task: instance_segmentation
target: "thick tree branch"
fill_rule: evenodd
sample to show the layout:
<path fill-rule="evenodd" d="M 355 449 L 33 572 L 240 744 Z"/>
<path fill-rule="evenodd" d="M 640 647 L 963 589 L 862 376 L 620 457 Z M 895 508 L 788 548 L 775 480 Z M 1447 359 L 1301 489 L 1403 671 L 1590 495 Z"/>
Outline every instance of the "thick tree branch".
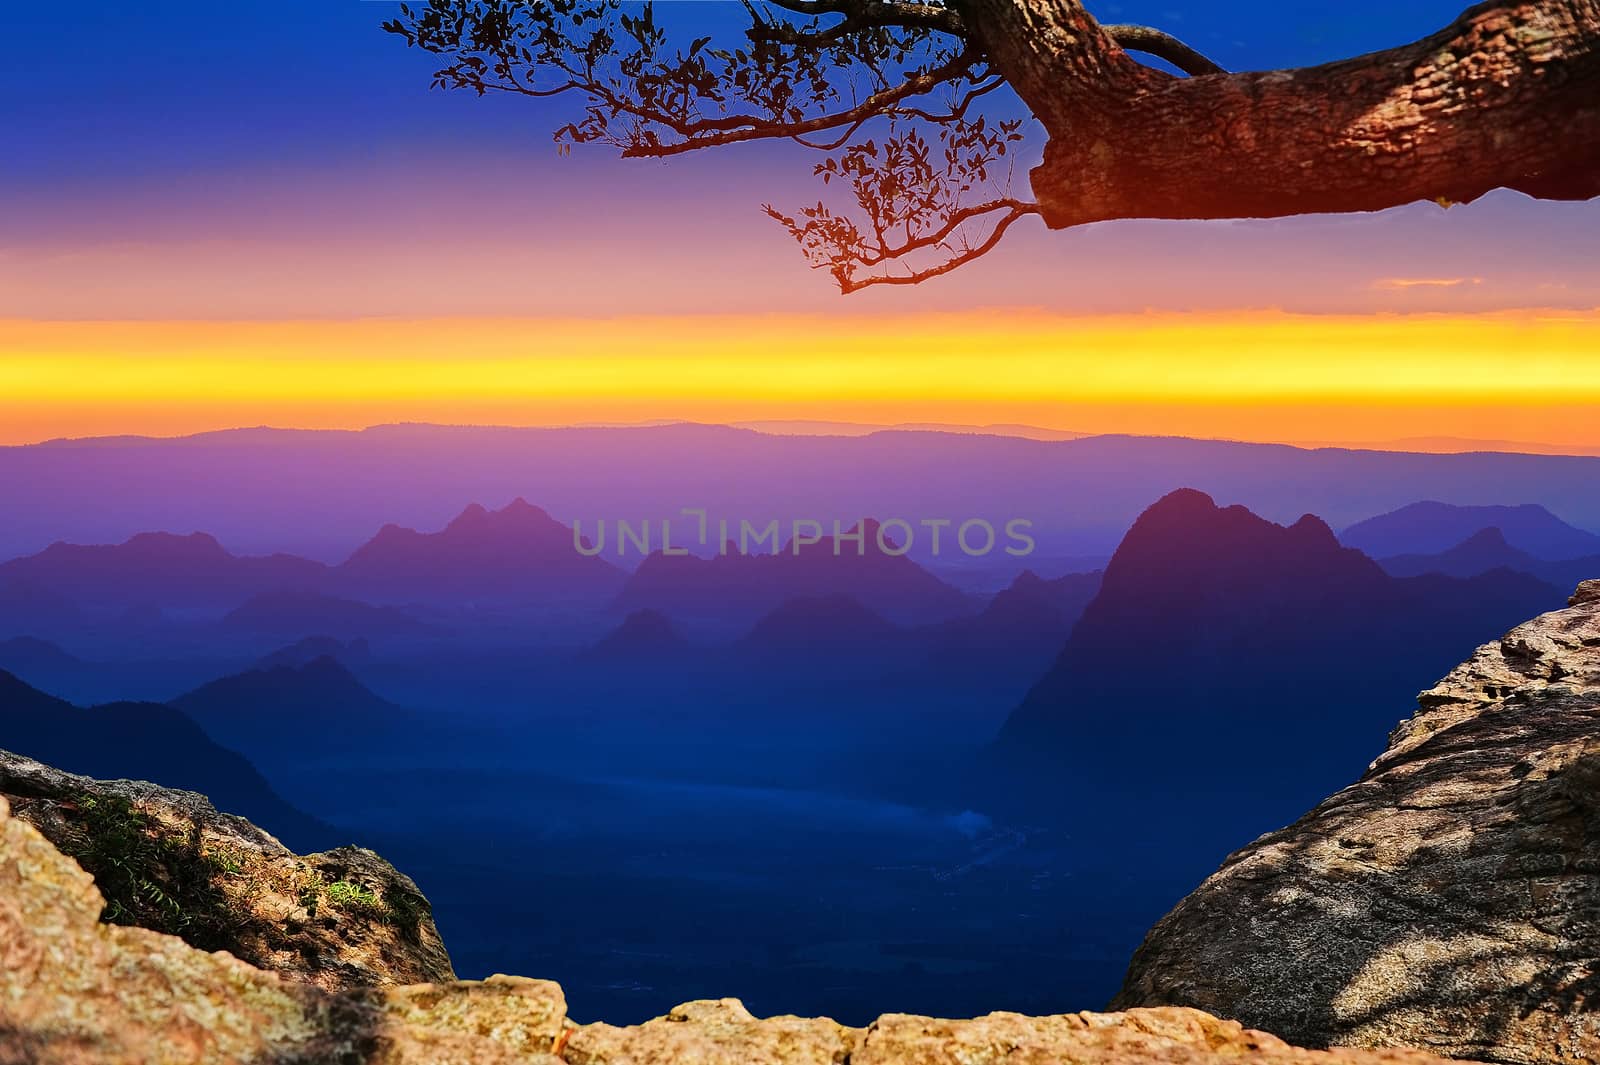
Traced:
<path fill-rule="evenodd" d="M 1424 199 L 1464 203 L 1500 186 L 1551 199 L 1600 196 L 1600 0 L 1495 0 L 1472 7 L 1446 29 L 1410 45 L 1314 68 L 1181 79 L 1164 77 L 1125 58 L 1076 0 L 953 0 L 994 66 L 1029 104 L 1050 135 L 1043 162 L 1030 176 L 1046 222 L 1056 228 L 1115 218 L 1225 218 L 1378 210 Z"/>
<path fill-rule="evenodd" d="M 775 6 L 801 14 L 841 14 L 842 20 L 821 30 L 808 32 L 783 24 L 758 23 L 758 27 L 766 39 L 789 44 L 819 46 L 834 42 L 849 34 L 876 27 L 925 28 L 964 38 L 969 37 L 967 27 L 954 9 L 937 4 L 904 2 L 898 0 L 770 0 Z M 1125 50 L 1154 56 L 1193 76 L 1225 73 L 1224 68 L 1191 46 L 1164 30 L 1133 24 L 1115 24 L 1102 27 L 1103 32 Z"/>

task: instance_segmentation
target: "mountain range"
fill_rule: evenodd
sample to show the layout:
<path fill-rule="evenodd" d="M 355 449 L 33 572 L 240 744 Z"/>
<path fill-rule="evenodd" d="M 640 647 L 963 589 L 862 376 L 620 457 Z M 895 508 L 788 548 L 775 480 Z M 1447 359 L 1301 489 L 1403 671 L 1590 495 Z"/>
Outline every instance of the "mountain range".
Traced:
<path fill-rule="evenodd" d="M 1106 810 L 1105 826 L 1183 822 L 1213 849 L 1220 839 L 1240 844 L 1301 808 L 1307 799 L 1348 782 L 1375 753 L 1370 742 L 1403 714 L 1407 695 L 1430 685 L 1467 648 L 1494 638 L 1518 621 L 1563 602 L 1566 593 L 1525 574 L 1501 570 L 1465 579 L 1442 576 L 1393 577 L 1362 552 L 1341 545 L 1325 522 L 1309 515 L 1282 527 L 1237 506 L 1221 507 L 1201 491 L 1181 490 L 1167 495 L 1139 517 L 1112 558 L 1101 586 L 1054 663 L 1007 721 L 992 755 L 1001 765 L 1027 767 L 1046 791 L 1096 795 Z"/>
<path fill-rule="evenodd" d="M 81 606 L 105 608 L 241 608 L 229 623 L 278 630 L 300 626 L 296 613 L 325 612 L 361 627 L 379 619 L 349 616 L 353 606 L 328 598 L 367 599 L 380 603 L 508 601 L 541 602 L 577 595 L 600 601 L 618 592 L 625 575 L 611 563 L 575 551 L 572 530 L 520 498 L 496 512 L 473 503 L 438 533 L 424 533 L 389 523 L 337 567 L 285 554 L 257 557 L 234 555 L 209 534 L 140 533 L 116 545 L 82 545 L 57 542 L 36 554 L 0 563 L 0 618 L 26 612 L 68 624 L 81 618 Z M 377 635 L 396 624 L 392 616 L 368 634 Z"/>
<path fill-rule="evenodd" d="M 1282 523 L 1312 511 L 1339 529 L 1422 499 L 1464 504 L 1506 500 L 1541 504 L 1581 528 L 1600 530 L 1600 458 L 1496 453 L 1428 454 L 1121 436 L 1045 441 L 971 433 L 895 430 L 861 436 L 783 435 L 722 426 L 683 424 L 628 428 L 521 429 L 416 425 L 383 426 L 357 432 L 247 429 L 172 439 L 113 438 L 0 448 L 0 497 L 8 502 L 7 522 L 0 529 L 0 557 L 32 553 L 57 540 L 111 544 L 147 529 L 205 529 L 235 551 L 262 556 L 283 551 L 336 564 L 388 521 L 418 529 L 438 528 L 460 512 L 462 499 L 534 499 L 562 520 L 679 519 L 683 507 L 703 507 L 716 519 L 854 521 L 860 517 L 1031 519 L 1043 556 L 1106 556 L 1149 502 L 1178 487 L 1194 486 Z M 1482 521 L 1428 550 L 1442 550 L 1489 523 Z M 1409 544 L 1378 551 L 1378 555 L 1419 550 Z"/>
<path fill-rule="evenodd" d="M 1460 577 L 1471 577 L 1500 569 L 1529 574 L 1557 587 L 1572 587 L 1600 571 L 1600 553 L 1578 558 L 1552 559 L 1537 557 L 1512 545 L 1498 526 L 1480 530 L 1450 549 L 1434 554 L 1405 554 L 1381 559 L 1380 563 L 1386 571 L 1395 576 L 1438 574 Z"/>
<path fill-rule="evenodd" d="M 1570 525 L 1539 504 L 1463 506 L 1424 500 L 1357 523 L 1342 531 L 1340 541 L 1378 559 L 1402 555 L 1427 555 L 1445 552 L 1487 528 L 1498 529 L 1505 543 L 1538 559 L 1553 561 L 1600 555 L 1600 536 Z"/>
<path fill-rule="evenodd" d="M 252 759 L 269 768 L 289 764 L 301 765 L 394 749 L 413 739 L 420 742 L 429 725 L 419 714 L 378 697 L 333 657 L 323 656 L 302 665 L 273 665 L 216 680 L 169 701 L 172 705 L 225 745 L 248 753 Z"/>
<path fill-rule="evenodd" d="M 579 662 L 611 666 L 669 663 L 679 662 L 693 653 L 694 649 L 670 618 L 658 610 L 642 608 L 628 614 L 620 625 L 595 644 L 583 650 L 578 657 Z"/>
<path fill-rule="evenodd" d="M 714 618 L 726 625 L 742 627 L 796 599 L 847 597 L 890 620 L 911 624 L 934 622 L 977 612 L 982 601 L 944 582 L 902 552 L 905 545 L 884 532 L 879 523 L 870 519 L 852 524 L 845 532 L 862 539 L 834 541 L 829 533 L 816 543 L 790 541 L 771 554 L 744 554 L 734 547 L 711 558 L 655 552 L 646 558 L 625 584 L 614 605 L 623 610 L 654 609 L 672 617 Z"/>
<path fill-rule="evenodd" d="M 121 702 L 83 708 L 46 694 L 0 670 L 0 748 L 48 762 L 72 773 L 106 778 L 151 780 L 169 787 L 201 792 L 222 808 L 248 817 L 293 846 L 314 848 L 342 842 L 333 828 L 299 811 L 279 796 L 247 758 L 215 742 L 194 720 L 170 706 L 155 703 Z"/>
<path fill-rule="evenodd" d="M 595 600 L 615 594 L 622 587 L 624 572 L 603 559 L 578 552 L 572 529 L 519 497 L 497 512 L 473 503 L 440 531 L 427 534 L 393 524 L 386 525 L 333 572 L 334 586 L 348 593 L 380 602 L 421 600 L 456 603 L 545 601 L 564 598 Z"/>
<path fill-rule="evenodd" d="M 314 586 L 325 578 L 326 568 L 320 563 L 283 554 L 261 557 L 240 557 L 227 552 L 213 536 L 199 532 L 183 536 L 160 532 L 145 532 L 116 545 L 82 545 L 57 542 L 37 554 L 0 563 L 0 585 L 19 584 L 42 588 L 73 603 L 125 607 L 152 603 L 170 607 L 230 606 L 268 590 Z"/>

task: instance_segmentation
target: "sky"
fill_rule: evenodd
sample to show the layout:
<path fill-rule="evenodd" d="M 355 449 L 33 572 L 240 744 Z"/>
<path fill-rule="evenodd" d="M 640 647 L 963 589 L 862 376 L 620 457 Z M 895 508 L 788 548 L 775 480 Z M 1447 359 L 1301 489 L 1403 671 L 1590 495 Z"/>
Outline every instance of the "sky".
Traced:
<path fill-rule="evenodd" d="M 137 4 L 85 0 L 68 5 L 11 5 L 0 93 L 0 443 L 114 433 L 172 434 L 247 424 L 354 426 L 392 420 L 548 422 L 780 418 L 1034 424 L 1063 429 L 1348 442 L 1448 436 L 1596 447 L 1600 203 L 1549 204 L 1502 192 L 1467 206 L 1414 205 L 1381 214 L 1258 221 L 1108 223 L 1057 234 L 1026 221 L 988 258 L 930 284 L 840 296 L 758 208 L 814 201 L 809 152 L 761 145 L 661 162 L 621 161 L 600 147 L 557 156 L 549 133 L 570 115 L 566 105 L 429 90 L 433 61 L 377 28 L 396 5 L 368 0 L 158 0 Z M 1311 64 L 1413 39 L 1450 21 L 1458 3 L 1198 3 L 1091 4 L 1108 21 L 1145 21 L 1177 32 L 1233 70 Z M 669 15 L 690 31 L 735 27 L 738 4 L 672 0 Z"/>

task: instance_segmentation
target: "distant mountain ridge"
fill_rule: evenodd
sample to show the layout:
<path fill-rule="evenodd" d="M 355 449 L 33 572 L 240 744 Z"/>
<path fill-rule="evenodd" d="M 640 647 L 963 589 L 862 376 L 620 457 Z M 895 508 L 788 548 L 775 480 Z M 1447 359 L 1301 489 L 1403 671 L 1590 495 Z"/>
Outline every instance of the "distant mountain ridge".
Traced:
<path fill-rule="evenodd" d="M 209 534 L 140 533 L 114 546 L 56 543 L 36 554 L 0 563 L 0 636 L 30 635 L 27 618 L 34 618 L 35 629 L 51 633 L 83 622 L 83 606 L 151 612 L 164 608 L 230 608 L 225 625 L 296 637 L 317 632 L 317 617 L 327 617 L 324 627 L 350 637 L 424 631 L 426 626 L 358 599 L 387 603 L 504 601 L 523 602 L 586 596 L 599 603 L 617 592 L 626 577 L 615 565 L 576 551 L 572 530 L 520 497 L 497 512 L 472 503 L 440 532 L 424 533 L 389 523 L 337 567 L 285 554 L 257 557 L 234 555 Z"/>
<path fill-rule="evenodd" d="M 1498 527 L 1482 529 L 1460 543 L 1438 554 L 1412 554 L 1396 556 L 1379 560 L 1385 570 L 1395 576 L 1414 576 L 1426 574 L 1440 574 L 1457 577 L 1471 577 L 1502 569 L 1532 575 L 1558 588 L 1573 586 L 1600 571 L 1600 553 L 1584 557 L 1554 560 L 1540 558 L 1512 546 Z"/>
<path fill-rule="evenodd" d="M 0 496 L 9 502 L 8 520 L 0 532 L 0 557 L 30 553 L 57 539 L 103 544 L 150 528 L 204 529 L 243 554 L 286 551 L 336 564 L 386 522 L 431 529 L 459 513 L 462 497 L 494 500 L 525 496 L 568 521 L 624 517 L 660 521 L 692 505 L 729 518 L 853 520 L 864 513 L 918 520 L 979 515 L 1032 519 L 1043 556 L 1106 556 L 1149 501 L 1183 485 L 1197 486 L 1281 523 L 1313 511 L 1340 529 L 1423 498 L 1468 504 L 1493 499 L 1537 502 L 1581 527 L 1600 529 L 1600 458 L 1510 454 L 1421 454 L 1112 435 L 1054 442 L 965 433 L 890 431 L 859 437 L 774 435 L 727 427 L 679 424 L 654 427 L 543 429 L 409 425 L 350 431 L 241 430 L 172 440 L 78 441 L 68 445 L 0 448 Z M 1442 550 L 1490 522 L 1480 522 L 1431 550 Z"/>
<path fill-rule="evenodd" d="M 1443 552 L 1435 554 L 1404 554 L 1380 559 L 1380 565 L 1393 576 L 1415 576 L 1431 573 L 1460 577 L 1474 576 L 1499 568 L 1505 568 L 1524 573 L 1533 573 L 1544 564 L 1540 559 L 1511 545 L 1499 527 L 1489 527 L 1481 530 Z"/>
<path fill-rule="evenodd" d="M 1600 555 L 1600 535 L 1574 527 L 1539 504 L 1464 506 L 1426 500 L 1353 524 L 1341 533 L 1341 541 L 1378 559 L 1404 555 L 1430 555 L 1448 551 L 1487 528 L 1499 529 L 1506 544 L 1542 560 L 1553 561 Z"/>
<path fill-rule="evenodd" d="M 734 646 L 743 656 L 785 657 L 817 655 L 832 659 L 852 655 L 871 655 L 901 640 L 905 634 L 903 630 L 853 597 L 841 594 L 797 597 L 786 601 L 761 618 Z"/>
<path fill-rule="evenodd" d="M 184 712 L 217 739 L 269 765 L 301 761 L 314 762 L 322 758 L 393 746 L 395 738 L 416 734 L 422 716 L 377 696 L 335 658 L 325 655 L 303 665 L 277 665 L 218 679 L 169 701 L 171 706 Z"/>
<path fill-rule="evenodd" d="M 861 541 L 841 539 L 837 552 L 830 533 L 817 543 L 787 544 L 772 554 L 743 554 L 736 548 L 709 558 L 655 552 L 648 556 L 628 580 L 615 604 L 621 610 L 653 609 L 672 617 L 714 616 L 737 625 L 746 625 L 794 600 L 845 596 L 890 620 L 908 623 L 926 623 L 978 612 L 981 601 L 949 585 L 904 554 L 890 535 L 880 544 L 881 524 L 870 519 L 850 525 L 847 532 Z"/>
<path fill-rule="evenodd" d="M 155 703 L 119 702 L 84 709 L 39 691 L 8 672 L 0 671 L 0 747 L 83 775 L 114 779 L 147 779 L 168 787 L 201 792 L 226 808 L 249 818 L 293 845 L 332 846 L 338 834 L 327 825 L 299 811 L 280 797 L 246 757 L 217 743 L 193 719 L 174 707 Z"/>
<path fill-rule="evenodd" d="M 591 664 L 624 665 L 648 664 L 660 660 L 678 660 L 695 650 L 667 616 L 656 610 L 645 608 L 631 612 L 617 628 L 578 655 L 579 661 Z"/>
<path fill-rule="evenodd" d="M 0 563 L 0 584 L 25 581 L 78 603 L 129 607 L 153 602 L 164 606 L 231 605 L 262 591 L 312 586 L 324 578 L 327 568 L 320 563 L 284 554 L 257 557 L 239 556 L 228 552 L 212 535 L 197 532 L 184 536 L 161 532 L 146 532 L 114 545 L 82 545 L 57 542 L 37 554 Z"/>
<path fill-rule="evenodd" d="M 425 533 L 389 523 L 333 571 L 334 587 L 379 601 L 436 600 L 510 600 L 580 595 L 598 598 L 617 592 L 625 578 L 621 570 L 604 559 L 579 552 L 572 528 L 555 520 L 544 510 L 519 497 L 497 512 L 473 503 L 439 532 Z"/>
<path fill-rule="evenodd" d="M 1030 685 L 1059 653 L 1082 614 L 1100 590 L 1104 572 L 1069 574 L 1048 580 L 1026 570 L 1007 587 L 993 597 L 979 615 L 943 622 L 934 638 L 935 653 L 943 663 L 963 662 L 976 667 L 990 667 L 999 675 Z"/>

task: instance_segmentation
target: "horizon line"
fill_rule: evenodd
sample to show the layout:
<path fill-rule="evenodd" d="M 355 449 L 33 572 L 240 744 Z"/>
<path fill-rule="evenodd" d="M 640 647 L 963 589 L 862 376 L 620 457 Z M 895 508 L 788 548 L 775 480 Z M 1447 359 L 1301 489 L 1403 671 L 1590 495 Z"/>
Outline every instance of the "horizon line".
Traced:
<path fill-rule="evenodd" d="M 357 434 L 396 429 L 507 431 L 636 430 L 681 427 L 743 431 L 771 437 L 865 437 L 888 433 L 918 433 L 1008 438 L 1043 443 L 1068 443 L 1111 438 L 1221 443 L 1260 447 L 1285 447 L 1304 451 L 1335 450 L 1424 455 L 1496 454 L 1583 458 L 1600 457 L 1600 445 L 1561 445 L 1532 441 L 1512 441 L 1443 435 L 1402 438 L 1387 441 L 1251 439 L 1232 437 L 1129 432 L 1088 432 L 1019 423 L 972 424 L 931 422 L 874 423 L 832 419 L 754 419 L 731 421 L 698 421 L 684 417 L 633 421 L 560 422 L 519 424 L 400 421 L 336 427 L 259 424 L 230 426 L 168 435 L 146 434 L 116 434 L 52 437 L 20 443 L 0 444 L 0 450 L 122 443 L 160 444 L 242 433 L 285 434 Z"/>

